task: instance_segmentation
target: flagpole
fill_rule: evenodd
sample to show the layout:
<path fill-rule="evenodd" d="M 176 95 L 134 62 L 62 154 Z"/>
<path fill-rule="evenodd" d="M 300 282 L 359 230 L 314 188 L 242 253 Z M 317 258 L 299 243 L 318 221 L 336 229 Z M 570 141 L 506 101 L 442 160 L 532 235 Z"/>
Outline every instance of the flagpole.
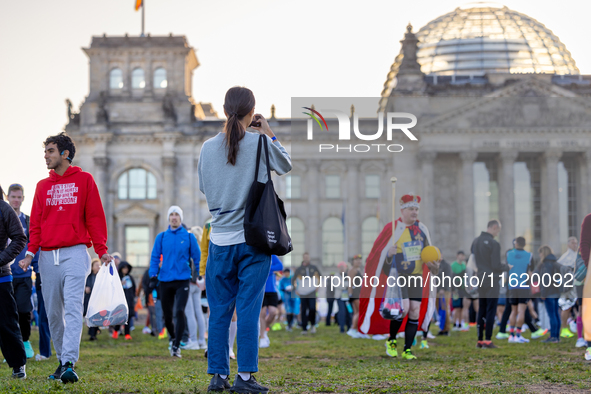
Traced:
<path fill-rule="evenodd" d="M 145 16 L 145 1 L 147 0 L 143 0 L 142 3 L 141 7 L 142 9 L 142 18 L 141 33 L 141 37 L 143 37 L 145 36 L 144 31 L 145 31 L 144 28 L 145 22 L 144 24 Z"/>

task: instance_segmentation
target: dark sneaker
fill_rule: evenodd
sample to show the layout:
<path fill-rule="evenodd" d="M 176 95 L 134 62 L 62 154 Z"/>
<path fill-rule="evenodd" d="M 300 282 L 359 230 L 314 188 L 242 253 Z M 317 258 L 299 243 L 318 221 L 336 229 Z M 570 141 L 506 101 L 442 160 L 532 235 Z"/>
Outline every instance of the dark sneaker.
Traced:
<path fill-rule="evenodd" d="M 483 342 L 482 344 L 482 348 L 485 349 L 492 349 L 497 348 L 499 347 L 493 344 L 495 343 L 489 342 Z"/>
<path fill-rule="evenodd" d="M 13 369 L 12 377 L 18 379 L 26 379 L 26 367 L 24 364 L 23 366 L 14 368 Z"/>
<path fill-rule="evenodd" d="M 208 392 L 220 392 L 228 390 L 232 387 L 231 386 L 229 382 L 229 376 L 227 376 L 224 380 L 219 374 L 215 374 L 212 378 L 208 387 Z"/>
<path fill-rule="evenodd" d="M 482 348 L 483 346 L 483 341 L 478 341 L 476 347 L 478 348 Z"/>
<path fill-rule="evenodd" d="M 79 378 L 74 369 L 74 367 L 73 363 L 69 362 L 68 362 L 62 366 L 60 378 L 63 383 L 73 383 L 78 382 Z"/>
<path fill-rule="evenodd" d="M 173 358 L 174 357 L 182 358 L 181 353 L 181 349 L 178 347 L 172 346 L 170 350 L 170 354 Z"/>
<path fill-rule="evenodd" d="M 259 393 L 266 394 L 270 390 L 266 387 L 262 386 L 255 380 L 254 375 L 250 374 L 252 375 L 248 381 L 244 381 L 240 376 L 241 375 L 236 375 L 233 386 L 230 389 L 231 392 L 245 394 L 261 394 Z"/>
<path fill-rule="evenodd" d="M 56 370 L 53 374 L 49 375 L 48 378 L 50 380 L 59 380 L 61 375 L 62 366 L 61 361 Z"/>

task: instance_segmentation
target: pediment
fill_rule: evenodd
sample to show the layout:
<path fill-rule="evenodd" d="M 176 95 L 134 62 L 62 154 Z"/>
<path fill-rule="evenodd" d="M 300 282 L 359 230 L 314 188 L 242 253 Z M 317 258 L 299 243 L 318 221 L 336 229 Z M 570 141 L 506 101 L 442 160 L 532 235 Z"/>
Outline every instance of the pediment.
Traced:
<path fill-rule="evenodd" d="M 154 221 L 158 218 L 159 214 L 151 209 L 147 208 L 140 204 L 134 204 L 130 206 L 117 211 L 114 215 L 117 220 L 122 220 L 147 221 Z"/>
<path fill-rule="evenodd" d="M 484 97 L 476 98 L 469 104 L 465 105 L 465 97 L 458 101 L 458 107 L 452 110 L 435 116 L 423 122 L 419 121 L 417 126 L 422 132 L 450 130 L 457 131 L 468 130 L 472 131 L 498 129 L 587 129 L 591 130 L 591 98 L 577 96 L 571 92 L 553 84 L 532 78 L 498 90 Z M 452 96 L 444 100 L 455 100 Z"/>

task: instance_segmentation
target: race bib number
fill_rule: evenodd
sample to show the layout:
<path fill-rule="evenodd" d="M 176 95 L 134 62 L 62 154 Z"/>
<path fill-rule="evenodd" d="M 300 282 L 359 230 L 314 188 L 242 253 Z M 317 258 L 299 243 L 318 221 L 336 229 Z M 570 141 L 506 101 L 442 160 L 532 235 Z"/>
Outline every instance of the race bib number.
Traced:
<path fill-rule="evenodd" d="M 421 250 L 422 252 L 423 245 L 421 241 L 413 241 L 409 242 L 405 242 L 403 245 L 403 249 L 404 261 L 410 262 L 420 260 L 421 256 Z"/>

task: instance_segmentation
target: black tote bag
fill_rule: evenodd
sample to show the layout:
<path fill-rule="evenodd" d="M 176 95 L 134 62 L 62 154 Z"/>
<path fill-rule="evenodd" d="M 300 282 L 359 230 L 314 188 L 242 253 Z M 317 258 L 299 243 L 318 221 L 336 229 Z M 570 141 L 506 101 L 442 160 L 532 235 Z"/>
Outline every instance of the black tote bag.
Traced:
<path fill-rule="evenodd" d="M 292 243 L 286 225 L 286 214 L 283 201 L 276 194 L 273 183 L 271 179 L 268 146 L 266 135 L 260 135 L 258 145 L 257 152 L 255 176 L 246 201 L 244 220 L 245 239 L 247 245 L 256 247 L 265 253 L 271 255 L 283 256 L 292 251 Z M 266 161 L 267 175 L 268 179 L 266 183 L 262 183 L 257 181 L 262 149 L 262 145 L 264 145 Z"/>

